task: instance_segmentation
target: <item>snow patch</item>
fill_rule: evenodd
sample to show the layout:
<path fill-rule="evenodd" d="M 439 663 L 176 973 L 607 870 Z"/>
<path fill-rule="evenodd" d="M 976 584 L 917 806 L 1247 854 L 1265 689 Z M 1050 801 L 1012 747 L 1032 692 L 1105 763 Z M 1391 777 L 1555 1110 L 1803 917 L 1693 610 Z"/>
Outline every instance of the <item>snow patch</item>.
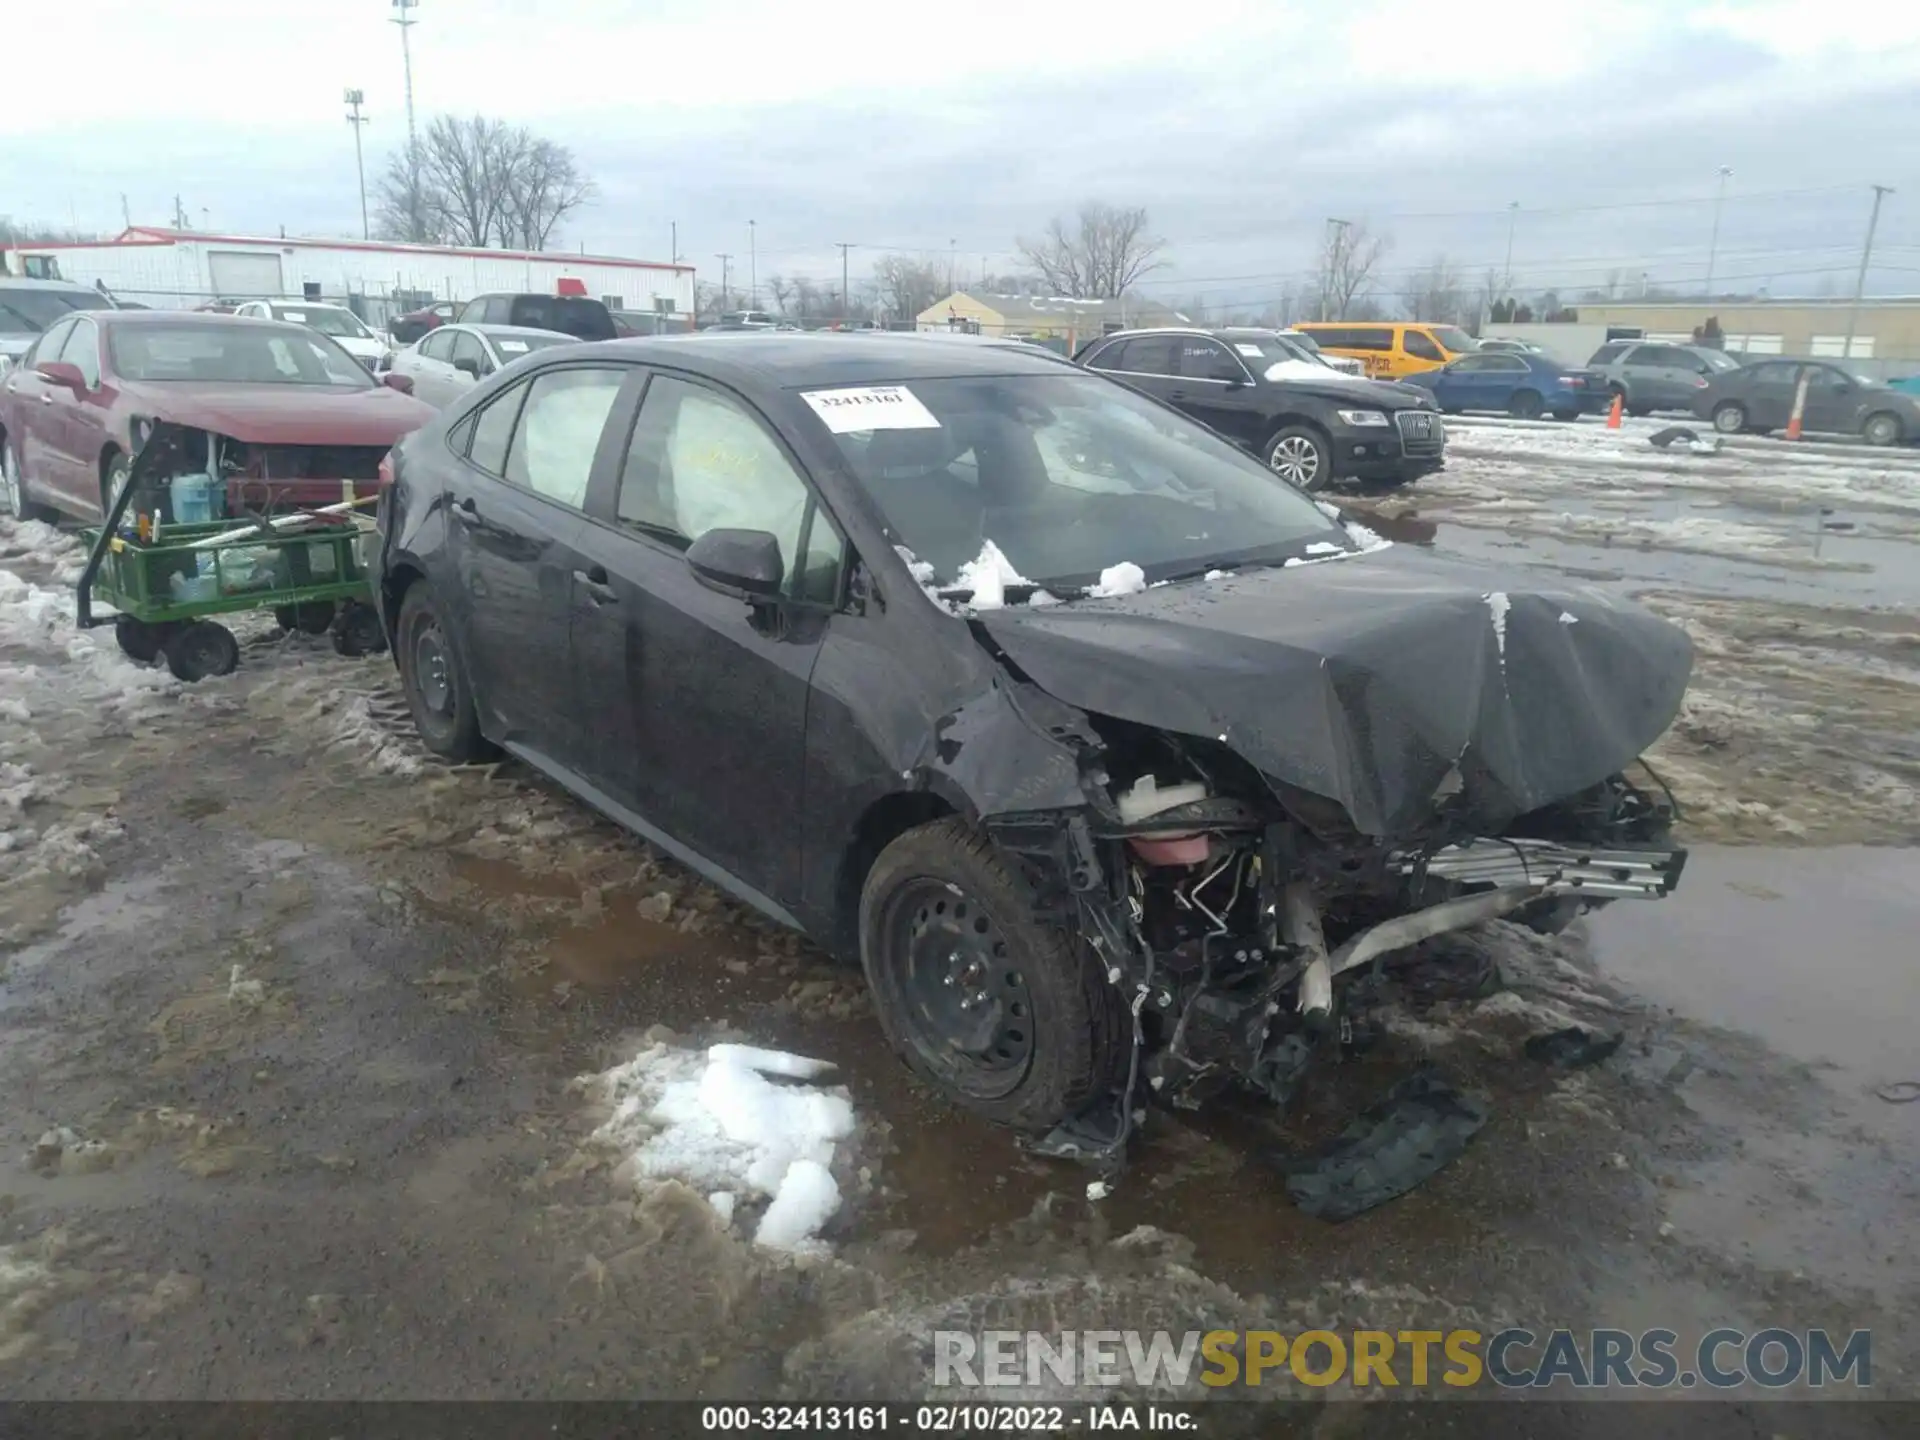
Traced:
<path fill-rule="evenodd" d="M 1309 544 L 1304 551 L 1308 555 L 1338 554 L 1344 553 L 1343 547 L 1330 542 L 1322 541 Z"/>
<path fill-rule="evenodd" d="M 893 548 L 907 566 L 912 577 L 929 599 L 941 609 L 954 614 L 956 608 L 939 593 L 935 569 L 930 563 L 920 560 L 912 550 L 905 546 L 896 544 Z"/>
<path fill-rule="evenodd" d="M 1344 521 L 1344 528 L 1352 541 L 1362 554 L 1391 547 L 1392 542 L 1362 524 L 1352 521 Z"/>
<path fill-rule="evenodd" d="M 1211 582 L 1231 578 L 1234 572 L 1218 569 L 1214 569 L 1206 572 L 1203 578 L 1206 582 Z"/>
<path fill-rule="evenodd" d="M 1096 585 L 1087 593 L 1094 598 L 1108 598 L 1143 592 L 1147 587 L 1143 569 L 1133 562 L 1121 562 L 1103 570 Z"/>
<path fill-rule="evenodd" d="M 1491 592 L 1481 596 L 1489 609 L 1498 651 L 1504 665 L 1507 634 L 1507 618 L 1511 608 L 1510 598 L 1503 592 Z"/>
<path fill-rule="evenodd" d="M 1566 611 L 1562 611 L 1558 618 L 1559 623 L 1565 625 L 1572 625 L 1578 623 L 1578 617 Z"/>
<path fill-rule="evenodd" d="M 1023 585 L 1031 583 L 1014 567 L 991 538 L 984 540 L 981 550 L 975 559 L 961 566 L 956 577 L 956 587 L 972 591 L 967 608 L 977 611 L 1002 608 L 1005 603 L 1005 587 L 1009 585 Z"/>
<path fill-rule="evenodd" d="M 703 1191 L 724 1223 L 731 1223 L 743 1198 L 768 1199 L 754 1235 L 755 1243 L 771 1249 L 812 1253 L 826 1249 L 818 1233 L 839 1210 L 842 1196 L 831 1172 L 838 1145 L 854 1133 L 854 1113 L 846 1087 L 813 1084 L 834 1069 L 830 1062 L 750 1046 L 721 1044 L 700 1052 L 657 1043 L 628 1062 L 587 1081 L 613 1108 L 591 1138 L 626 1154 L 620 1169 L 638 1183 L 675 1178 Z"/>

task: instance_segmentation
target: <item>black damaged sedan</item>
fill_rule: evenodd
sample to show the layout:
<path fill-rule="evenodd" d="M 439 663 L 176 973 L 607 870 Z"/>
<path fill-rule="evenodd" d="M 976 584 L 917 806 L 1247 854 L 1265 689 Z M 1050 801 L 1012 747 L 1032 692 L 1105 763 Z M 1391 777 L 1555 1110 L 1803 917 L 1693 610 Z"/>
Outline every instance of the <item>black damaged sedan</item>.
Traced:
<path fill-rule="evenodd" d="M 505 749 L 764 913 L 864 967 L 886 1035 L 910 1067 L 972 1112 L 1051 1140 L 1056 1153 L 1116 1155 L 1148 1100 L 1189 1106 L 1230 1083 L 1284 1100 L 1338 1026 L 1349 978 L 1417 940 L 1505 915 L 1552 930 L 1589 905 L 1665 895 L 1684 861 L 1668 839 L 1672 808 L 1637 760 L 1677 714 L 1692 660 L 1683 632 L 1601 591 L 1502 575 L 1378 541 L 1170 408 L 1049 356 L 900 338 L 739 334 L 558 347 L 509 370 L 397 447 L 380 515 L 377 586 L 411 711 L 428 746 L 458 762 Z"/>

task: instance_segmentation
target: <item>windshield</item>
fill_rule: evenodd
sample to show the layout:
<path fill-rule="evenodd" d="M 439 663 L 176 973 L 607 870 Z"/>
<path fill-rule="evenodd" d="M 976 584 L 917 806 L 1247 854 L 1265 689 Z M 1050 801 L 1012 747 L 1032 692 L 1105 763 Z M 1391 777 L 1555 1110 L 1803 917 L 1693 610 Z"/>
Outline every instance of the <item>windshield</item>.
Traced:
<path fill-rule="evenodd" d="M 1229 342 L 1237 353 L 1250 361 L 1261 360 L 1270 363 L 1289 361 L 1307 363 L 1319 368 L 1330 368 L 1315 346 L 1300 344 L 1295 336 L 1271 336 L 1233 337 Z"/>
<path fill-rule="evenodd" d="M 1445 350 L 1455 354 L 1462 354 L 1472 352 L 1478 348 L 1478 342 L 1465 332 L 1455 327 L 1442 325 L 1429 326 L 1429 332 Z"/>
<path fill-rule="evenodd" d="M 257 321 L 236 321 L 230 324 L 126 325 L 111 328 L 109 346 L 113 369 L 125 381 L 343 386 L 361 390 L 374 384 L 359 363 L 325 336 L 288 326 L 269 326 Z"/>
<path fill-rule="evenodd" d="M 336 337 L 365 338 L 370 334 L 365 326 L 349 311 L 337 308 L 321 307 L 275 307 L 273 313 L 278 319 L 306 326 L 322 334 Z"/>
<path fill-rule="evenodd" d="M 859 482 L 884 516 L 895 540 L 932 568 L 937 585 L 952 586 L 992 540 L 1018 574 L 1061 595 L 1092 585 L 1106 569 L 1131 563 L 1149 582 L 1247 563 L 1279 563 L 1317 545 L 1351 549 L 1349 539 L 1307 498 L 1251 459 L 1177 415 L 1110 381 L 1091 375 L 1064 374 L 932 379 L 902 385 L 805 392 Z"/>
<path fill-rule="evenodd" d="M 76 310 L 113 309 L 106 297 L 86 290 L 45 290 L 0 286 L 0 333 L 17 334 L 38 334 L 66 315 Z"/>

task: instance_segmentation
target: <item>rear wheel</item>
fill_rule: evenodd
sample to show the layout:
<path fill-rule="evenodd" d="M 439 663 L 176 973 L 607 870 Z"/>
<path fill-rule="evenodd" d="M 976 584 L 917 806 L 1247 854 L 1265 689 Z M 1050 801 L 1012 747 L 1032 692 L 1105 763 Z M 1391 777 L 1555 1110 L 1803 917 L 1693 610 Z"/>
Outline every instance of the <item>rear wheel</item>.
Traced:
<path fill-rule="evenodd" d="M 1285 427 L 1270 439 L 1265 450 L 1265 458 L 1269 468 L 1283 479 L 1305 491 L 1317 491 L 1328 485 L 1334 477 L 1330 446 L 1313 429 L 1297 425 Z"/>
<path fill-rule="evenodd" d="M 337 609 L 332 601 L 309 601 L 290 605 L 277 606 L 274 611 L 276 621 L 282 630 L 313 635 L 325 634 L 332 627 Z"/>
<path fill-rule="evenodd" d="M 450 640 L 437 601 L 425 580 L 410 586 L 403 601 L 395 634 L 398 664 L 409 708 L 422 740 L 433 753 L 461 764 L 491 757 L 495 749 L 481 734 L 473 692 L 459 657 Z"/>
<path fill-rule="evenodd" d="M 128 481 L 130 474 L 130 463 L 123 453 L 114 450 L 102 461 L 101 512 L 103 519 L 110 510 L 113 502 Z"/>
<path fill-rule="evenodd" d="M 163 652 L 169 669 L 181 681 L 192 683 L 208 677 L 225 675 L 237 668 L 239 653 L 237 641 L 233 634 L 223 626 L 213 622 L 202 620 L 185 623 L 165 639 Z"/>
<path fill-rule="evenodd" d="M 168 641 L 179 627 L 172 623 L 154 623 L 141 621 L 130 615 L 121 615 L 115 618 L 114 632 L 117 645 L 128 657 L 142 664 L 151 664 L 165 649 Z"/>
<path fill-rule="evenodd" d="M 1530 420 L 1539 419 L 1545 406 L 1543 400 L 1538 392 L 1530 390 L 1522 390 L 1517 392 L 1510 398 L 1508 410 L 1510 415 L 1516 418 Z"/>
<path fill-rule="evenodd" d="M 1878 412 L 1868 417 L 1862 426 L 1862 435 L 1867 444 L 1877 446 L 1890 446 L 1900 442 L 1902 429 L 1898 416 L 1888 412 Z"/>
<path fill-rule="evenodd" d="M 1724 434 L 1740 433 L 1747 428 L 1748 420 L 1747 413 L 1742 405 L 1737 402 L 1725 402 L 1714 408 L 1711 416 L 1715 429 Z"/>
<path fill-rule="evenodd" d="M 56 513 L 49 507 L 34 500 L 17 454 L 11 442 L 0 442 L 0 515 L 10 518 L 52 521 Z"/>
<path fill-rule="evenodd" d="M 332 637 L 335 650 L 343 656 L 356 657 L 380 653 L 388 647 L 377 612 L 367 603 L 348 602 L 332 622 Z"/>
<path fill-rule="evenodd" d="M 1132 1039 L 1126 1008 L 1076 936 L 1039 922 L 1030 890 L 982 834 L 956 818 L 923 825 L 895 839 L 878 857 L 863 887 L 859 919 L 862 960 L 882 1029 L 904 1063 L 960 1106 L 992 1122 L 1038 1134 L 1067 1121 L 1124 1083 Z"/>
<path fill-rule="evenodd" d="M 1563 422 L 1569 422 L 1577 420 L 1580 415 L 1580 411 L 1576 409 L 1561 409 L 1552 412 L 1554 419 Z"/>

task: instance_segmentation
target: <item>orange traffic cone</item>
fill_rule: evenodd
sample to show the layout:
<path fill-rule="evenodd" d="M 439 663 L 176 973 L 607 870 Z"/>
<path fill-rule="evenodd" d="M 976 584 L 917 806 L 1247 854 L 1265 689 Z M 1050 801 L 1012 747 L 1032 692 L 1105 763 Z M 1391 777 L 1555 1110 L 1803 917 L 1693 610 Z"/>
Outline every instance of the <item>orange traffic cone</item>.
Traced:
<path fill-rule="evenodd" d="M 1606 423 L 1608 429 L 1617 429 L 1621 428 L 1624 405 L 1624 396 L 1622 392 L 1616 391 L 1613 396 Z"/>
<path fill-rule="evenodd" d="M 1797 385 L 1789 420 L 1784 437 L 1792 442 L 1801 439 L 1803 416 L 1810 375 L 1809 370 L 1803 369 Z"/>

